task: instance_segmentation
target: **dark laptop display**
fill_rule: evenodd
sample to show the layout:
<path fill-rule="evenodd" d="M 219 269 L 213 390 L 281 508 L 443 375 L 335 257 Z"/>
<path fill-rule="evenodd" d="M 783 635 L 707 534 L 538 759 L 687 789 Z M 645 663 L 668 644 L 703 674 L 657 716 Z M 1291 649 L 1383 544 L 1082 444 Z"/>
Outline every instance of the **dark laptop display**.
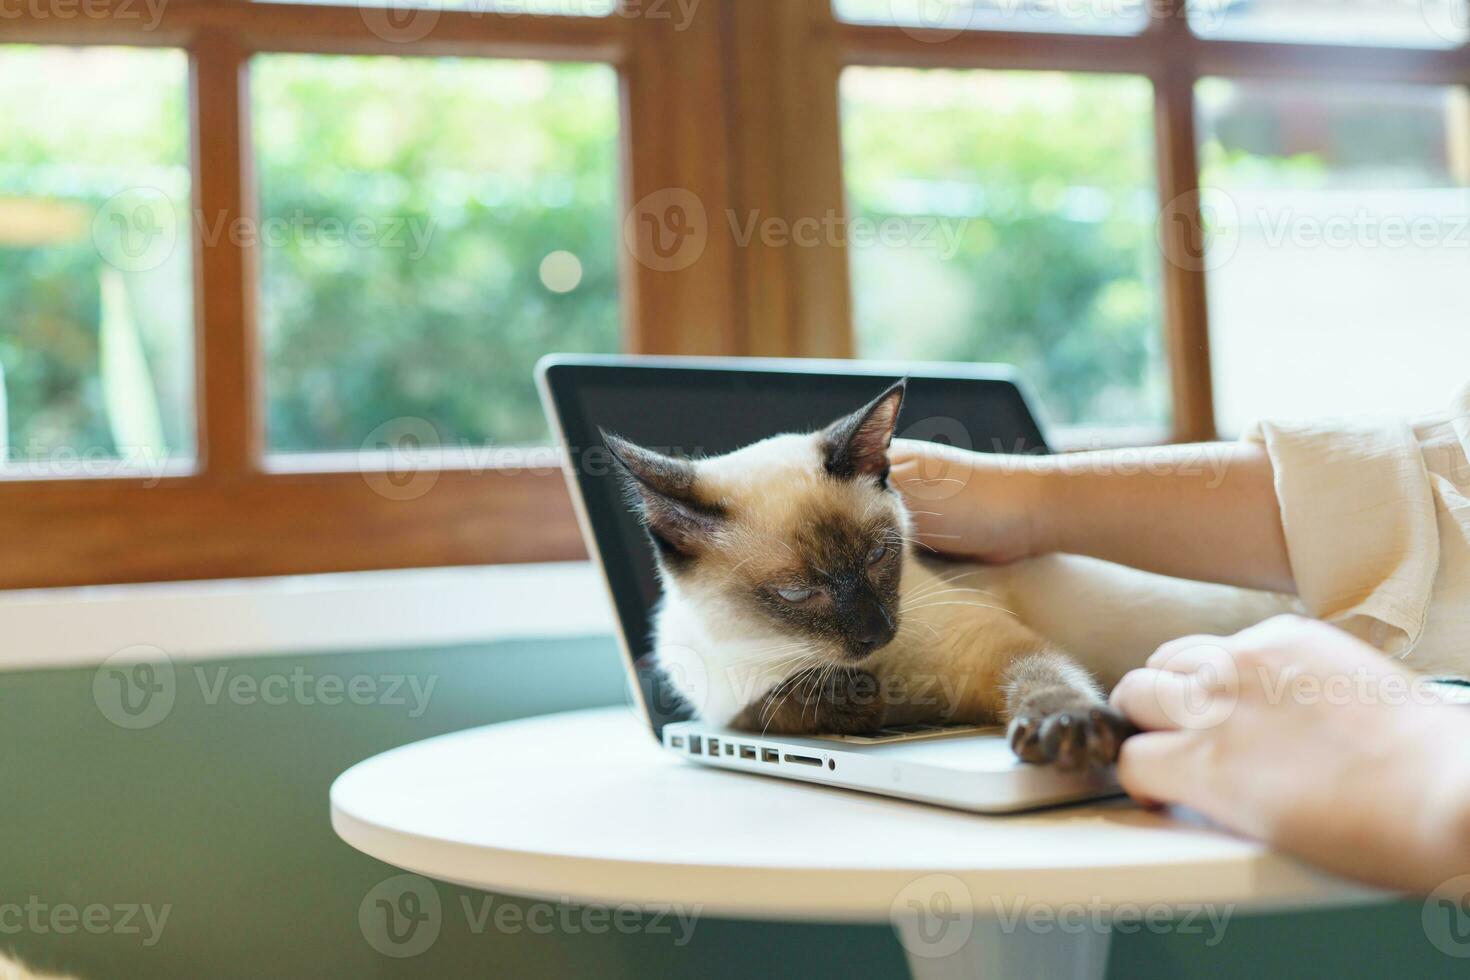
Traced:
<path fill-rule="evenodd" d="M 554 403 L 593 534 L 610 583 L 620 624 L 639 670 L 640 684 L 656 727 L 680 717 L 679 705 L 644 666 L 649 649 L 651 615 L 659 593 L 650 545 L 623 498 L 623 490 L 598 432 L 599 426 L 651 448 L 690 456 L 722 454 L 777 433 L 814 430 L 864 404 L 902 376 L 910 379 L 898 431 L 899 437 L 949 443 L 986 452 L 1046 452 L 1044 437 L 1012 372 L 1002 367 L 792 360 L 636 358 L 552 356 L 542 362 L 547 392 Z"/>

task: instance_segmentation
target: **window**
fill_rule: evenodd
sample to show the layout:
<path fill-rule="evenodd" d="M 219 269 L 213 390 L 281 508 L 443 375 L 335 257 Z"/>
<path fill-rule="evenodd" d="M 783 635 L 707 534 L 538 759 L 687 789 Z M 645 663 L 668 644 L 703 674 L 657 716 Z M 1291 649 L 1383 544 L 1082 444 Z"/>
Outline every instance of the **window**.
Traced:
<path fill-rule="evenodd" d="M 1152 164 L 1152 88 L 1137 77 L 1050 73 L 851 68 L 843 77 L 844 132 L 853 232 L 872 227 L 871 242 L 850 242 L 858 353 L 886 359 L 989 361 L 1016 364 L 1031 381 L 1054 423 L 1164 430 L 1167 414 L 1155 224 L 1157 211 Z"/>
<path fill-rule="evenodd" d="M 859 23 L 892 23 L 936 36 L 970 30 L 1130 34 L 1142 30 L 1148 22 L 1146 5 L 1136 0 L 1102 0 L 1086 3 L 1057 0 L 833 0 L 837 14 L 844 19 Z"/>
<path fill-rule="evenodd" d="M 1470 252 L 1470 161 L 1461 142 L 1470 113 L 1463 89 L 1427 86 L 1325 86 L 1311 83 L 1271 84 L 1205 79 L 1197 88 L 1204 183 L 1214 224 L 1205 238 L 1214 380 L 1221 431 L 1236 434 L 1253 419 L 1368 413 L 1396 415 L 1441 410 L 1467 379 L 1470 351 L 1470 297 L 1463 288 Z M 1369 353 L 1391 348 L 1391 361 Z M 1413 384 L 1392 374 L 1413 371 Z"/>
<path fill-rule="evenodd" d="M 534 358 L 551 349 L 689 354 L 1007 360 L 1020 364 L 1067 442 L 1216 438 L 1260 414 L 1436 408 L 1468 359 L 1461 228 L 1470 218 L 1470 57 L 1465 0 L 1088 1 L 1028 0 L 511 0 L 404 3 L 261 2 L 102 6 L 62 18 L 43 4 L 15 8 L 0 54 L 0 445 L 0 588 L 577 558 L 583 551 L 560 476 L 536 447 L 547 438 L 528 378 Z"/>
<path fill-rule="evenodd" d="M 194 451 L 191 257 L 188 218 L 191 187 L 185 131 L 187 59 L 181 50 L 0 46 L 0 133 L 0 311 L 0 422 L 0 464 L 13 475 L 63 478 L 187 468 Z"/>
<path fill-rule="evenodd" d="M 266 443 L 271 453 L 356 452 L 396 419 L 418 419 L 439 446 L 464 448 L 547 440 L 532 382 L 532 366 L 548 350 L 611 352 L 619 348 L 615 202 L 618 117 L 616 76 L 608 66 L 496 60 L 264 55 L 252 64 L 255 145 L 263 232 L 260 318 L 265 360 Z"/>
<path fill-rule="evenodd" d="M 1463 43 L 1467 36 L 1465 10 L 1460 0 L 1284 0 L 1261 0 L 1245 3 L 1228 0 L 1205 0 L 1189 5 L 1189 24 L 1198 35 L 1211 38 L 1287 42 L 1312 42 L 1365 45 L 1399 45 L 1415 47 L 1450 47 Z"/>

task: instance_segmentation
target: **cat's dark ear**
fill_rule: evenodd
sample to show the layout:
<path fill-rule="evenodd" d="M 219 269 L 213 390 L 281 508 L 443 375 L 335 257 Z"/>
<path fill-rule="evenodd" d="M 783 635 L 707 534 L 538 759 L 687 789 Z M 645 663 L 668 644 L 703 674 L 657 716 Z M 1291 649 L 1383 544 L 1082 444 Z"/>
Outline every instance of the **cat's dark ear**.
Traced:
<path fill-rule="evenodd" d="M 696 494 L 696 470 L 693 462 L 650 450 L 603 430 L 599 430 L 625 482 L 631 504 L 637 509 L 650 536 L 666 558 L 693 558 L 708 544 L 722 525 L 723 515 L 718 507 L 702 502 Z"/>
<path fill-rule="evenodd" d="M 828 473 L 840 479 L 853 479 L 860 476 L 874 476 L 881 482 L 886 481 L 889 470 L 888 452 L 904 397 L 907 383 L 907 379 L 898 382 L 861 409 L 829 425 L 820 435 L 825 468 Z"/>

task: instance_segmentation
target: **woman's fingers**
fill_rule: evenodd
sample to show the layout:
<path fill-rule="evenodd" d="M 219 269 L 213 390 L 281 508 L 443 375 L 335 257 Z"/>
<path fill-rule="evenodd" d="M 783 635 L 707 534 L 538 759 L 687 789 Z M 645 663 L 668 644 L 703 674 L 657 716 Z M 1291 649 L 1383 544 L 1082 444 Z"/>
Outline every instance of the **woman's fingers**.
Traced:
<path fill-rule="evenodd" d="M 1141 668 L 1129 672 L 1115 687 L 1110 698 L 1111 704 L 1140 728 L 1148 731 L 1199 730 L 1213 727 L 1223 722 L 1236 707 L 1238 687 L 1209 669 L 1187 674 L 1152 668 Z"/>
<path fill-rule="evenodd" d="M 1226 646 L 1227 638 L 1216 635 L 1198 634 L 1181 637 L 1162 644 L 1148 659 L 1145 665 L 1150 668 L 1181 673 L 1193 672 L 1205 663 L 1217 663 L 1220 659 L 1229 657 Z"/>
<path fill-rule="evenodd" d="M 1171 718 L 1164 702 L 1183 698 L 1179 687 L 1185 682 L 1181 676 L 1149 668 L 1130 670 L 1111 691 L 1110 704 L 1140 728 L 1149 731 L 1176 729 L 1180 727 Z"/>
<path fill-rule="evenodd" d="M 1134 799 L 1145 804 L 1192 802 L 1192 794 L 1198 770 L 1194 758 L 1198 735 L 1192 732 L 1151 732 L 1133 736 L 1122 744 L 1116 768 L 1119 784 Z"/>

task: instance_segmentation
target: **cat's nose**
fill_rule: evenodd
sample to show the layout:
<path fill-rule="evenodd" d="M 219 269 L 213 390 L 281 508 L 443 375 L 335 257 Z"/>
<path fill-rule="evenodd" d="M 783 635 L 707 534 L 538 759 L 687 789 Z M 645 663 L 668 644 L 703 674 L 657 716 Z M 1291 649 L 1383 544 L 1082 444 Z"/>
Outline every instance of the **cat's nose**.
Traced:
<path fill-rule="evenodd" d="M 863 615 L 855 623 L 850 635 L 853 645 L 861 653 L 871 652 L 885 645 L 893 639 L 895 631 L 890 619 L 881 607 L 875 607 Z"/>

